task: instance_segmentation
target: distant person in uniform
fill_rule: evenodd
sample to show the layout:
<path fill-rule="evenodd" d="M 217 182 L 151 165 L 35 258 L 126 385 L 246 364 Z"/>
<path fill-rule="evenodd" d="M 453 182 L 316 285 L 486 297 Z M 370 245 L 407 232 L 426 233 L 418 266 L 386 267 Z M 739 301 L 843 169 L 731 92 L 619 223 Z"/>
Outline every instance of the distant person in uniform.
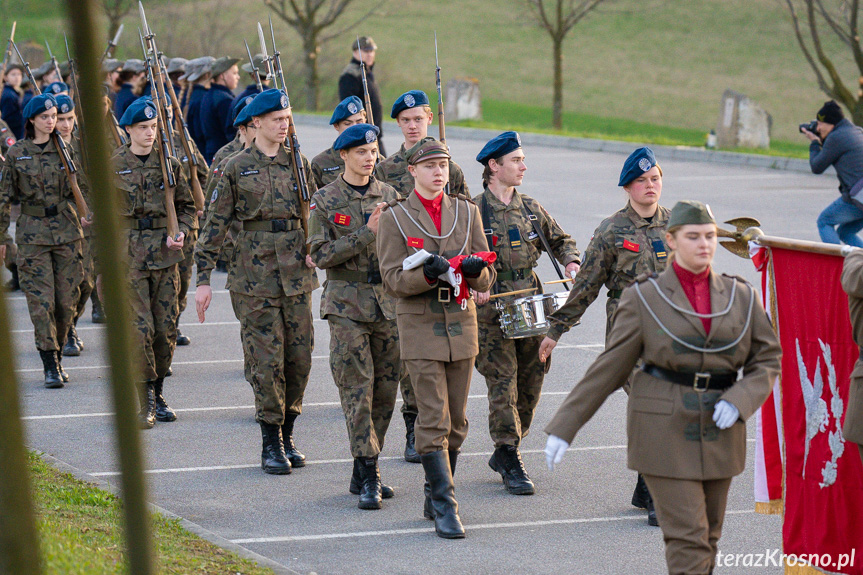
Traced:
<path fill-rule="evenodd" d="M 365 94 L 363 86 L 361 62 L 365 62 L 367 84 L 372 116 L 375 124 L 381 131 L 378 142 L 381 157 L 387 157 L 382 140 L 383 134 L 383 125 L 382 104 L 379 89 L 375 81 L 374 68 L 377 47 L 373 39 L 369 36 L 362 36 L 352 42 L 352 58 L 349 64 L 343 70 L 338 83 L 340 101 L 351 96 L 356 96 L 365 103 Z"/>
<path fill-rule="evenodd" d="M 320 188 L 336 180 L 340 174 L 344 172 L 345 165 L 339 151 L 331 147 L 313 158 L 311 163 L 316 185 Z M 366 122 L 366 115 L 362 101 L 357 96 L 349 96 L 337 105 L 329 122 L 339 135 L 350 126 Z"/>
<path fill-rule="evenodd" d="M 184 115 L 191 135 L 200 151 L 206 149 L 206 137 L 203 130 L 203 123 L 201 115 L 201 106 L 205 95 L 210 90 L 211 82 L 211 69 L 216 59 L 210 56 L 206 56 L 187 61 L 185 78 L 191 85 L 191 90 L 187 97 L 187 101 L 183 103 L 184 109 Z"/>
<path fill-rule="evenodd" d="M 237 87 L 240 79 L 237 64 L 239 58 L 221 57 L 214 62 L 211 69 L 212 80 L 210 89 L 204 96 L 201 103 L 200 118 L 201 125 L 206 141 L 206 148 L 202 151 L 207 162 L 211 163 L 216 152 L 223 146 L 232 140 L 235 134 L 231 120 L 231 104 L 234 98 L 233 90 Z"/>
<path fill-rule="evenodd" d="M 25 104 L 24 99 L 24 91 L 22 87 L 23 75 L 24 71 L 23 66 L 16 64 L 9 64 L 5 76 L 5 82 L 0 100 L 0 115 L 12 131 L 16 140 L 24 138 L 24 126 L 23 109 Z"/>
<path fill-rule="evenodd" d="M 114 114 L 116 118 L 120 119 L 130 104 L 142 95 L 144 85 L 147 81 L 145 62 L 139 59 L 129 59 L 124 64 L 120 74 L 119 81 L 122 84 L 114 99 Z"/>
<path fill-rule="evenodd" d="M 103 85 L 104 93 L 111 99 L 112 111 L 116 96 L 121 87 L 120 78 L 124 62 L 114 59 L 107 59 L 102 62 L 101 69 L 105 79 Z"/>
<path fill-rule="evenodd" d="M 260 91 L 255 80 L 255 74 L 250 63 L 246 62 L 239 68 L 246 74 L 251 82 L 243 90 L 240 94 L 235 97 L 231 103 L 232 110 L 239 100 L 243 100 L 248 97 L 257 95 Z M 269 88 L 270 80 L 266 77 L 265 61 L 266 57 L 262 54 L 256 54 L 253 58 L 256 67 L 264 90 Z M 236 135 L 236 128 L 233 128 L 233 134 Z"/>

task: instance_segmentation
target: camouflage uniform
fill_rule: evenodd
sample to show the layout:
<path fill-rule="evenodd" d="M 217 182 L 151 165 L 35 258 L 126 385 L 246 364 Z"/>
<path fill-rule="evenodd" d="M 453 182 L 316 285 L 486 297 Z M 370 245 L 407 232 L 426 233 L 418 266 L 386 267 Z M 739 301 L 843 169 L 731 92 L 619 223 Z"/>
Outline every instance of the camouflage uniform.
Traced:
<path fill-rule="evenodd" d="M 330 328 L 330 365 L 334 380 L 338 388 L 347 426 L 352 457 L 375 457 L 380 453 L 395 404 L 400 373 L 399 348 L 394 299 L 385 293 L 381 280 L 375 245 L 376 236 L 365 223 L 379 202 L 388 202 L 399 197 L 392 187 L 371 178 L 368 190 L 362 195 L 347 184 L 342 176 L 317 192 L 311 204 L 309 243 L 311 255 L 316 264 L 327 272 L 321 303 L 321 317 L 328 320 Z"/>
<path fill-rule="evenodd" d="M 331 147 L 313 158 L 311 162 L 312 171 L 316 185 L 319 189 L 326 185 L 331 183 L 337 179 L 338 175 L 344 172 L 345 168 L 344 162 L 341 158 L 340 153 Z"/>
<path fill-rule="evenodd" d="M 6 121 L 0 120 L 0 152 L 5 157 L 9 149 L 17 140 L 14 134 L 10 129 Z"/>
<path fill-rule="evenodd" d="M 34 330 L 36 347 L 42 351 L 59 351 L 65 341 L 66 333 L 73 320 L 79 287 L 83 278 L 82 229 L 71 188 L 63 170 L 60 155 L 50 140 L 44 149 L 29 139 L 17 141 L 7 152 L 0 180 L 0 238 L 7 244 L 12 241 L 8 235 L 11 202 L 21 202 L 21 213 L 17 220 L 15 241 L 18 246 L 17 262 L 21 288 L 25 293 Z M 78 178 L 82 191 L 87 189 L 85 178 Z"/>
<path fill-rule="evenodd" d="M 543 336 L 509 339 L 505 339 L 498 320 L 498 313 L 493 302 L 477 307 L 480 348 L 476 366 L 487 382 L 489 405 L 489 431 L 496 448 L 506 445 L 518 446 L 527 434 L 539 400 L 544 377 L 547 367 L 539 361 L 538 352 Z M 491 292 L 501 293 L 534 287 L 542 294 L 542 284 L 533 270 L 545 249 L 527 214 L 536 215 L 555 257 L 563 266 L 581 260 L 575 242 L 534 198 L 515 192 L 508 206 L 486 188 L 483 193 L 474 198 L 483 216 L 483 224 L 489 246 L 498 256 L 495 265 L 497 280 Z M 520 296 L 503 298 L 503 304 Z"/>
<path fill-rule="evenodd" d="M 314 337 L 311 308 L 311 292 L 318 287 L 316 272 L 305 265 L 304 239 L 301 224 L 301 200 L 292 172 L 292 161 L 283 145 L 274 159 L 269 158 L 253 143 L 251 147 L 233 156 L 225 166 L 211 198 L 205 223 L 201 232 L 195 254 L 198 271 L 197 285 L 209 285 L 211 273 L 226 233 L 235 220 L 242 222 L 228 274 L 226 287 L 230 291 L 234 311 L 240 321 L 245 363 L 245 374 L 255 393 L 256 420 L 261 423 L 281 425 L 287 412 L 295 416 L 301 413 L 303 396 L 310 371 Z M 303 167 L 308 177 L 310 170 L 308 161 L 303 157 Z M 314 192 L 314 186 L 309 176 L 309 191 Z"/>
<path fill-rule="evenodd" d="M 556 341 L 575 324 L 598 295 L 603 284 L 608 288 L 606 338 L 610 332 L 613 318 L 623 289 L 632 284 L 637 276 L 646 272 L 662 272 L 667 264 L 667 255 L 664 243 L 664 236 L 670 211 L 660 205 L 650 223 L 639 215 L 628 202 L 626 206 L 599 224 L 585 252 L 582 265 L 565 304 L 548 317 L 550 327 L 547 336 Z"/>
<path fill-rule="evenodd" d="M 82 280 L 80 284 L 73 322 L 75 326 L 84 311 L 87 302 L 95 289 L 96 283 L 96 276 L 93 255 L 95 247 L 93 229 L 92 225 L 83 228 L 82 254 L 83 270 Z M 83 168 L 83 157 L 81 153 L 81 141 L 79 136 L 73 133 L 72 139 L 69 145 L 78 161 L 79 168 Z M 82 189 L 85 200 L 92 213 L 92 201 L 89 194 Z"/>
<path fill-rule="evenodd" d="M 204 219 L 207 215 L 207 210 L 211 202 L 213 192 L 220 179 L 222 171 L 229 158 L 243 150 L 243 146 L 238 132 L 234 139 L 218 150 L 214 156 L 205 191 Z M 233 255 L 235 239 L 241 230 L 240 224 L 239 220 L 236 220 L 229 231 L 226 235 L 218 259 L 227 263 L 230 262 Z"/>
<path fill-rule="evenodd" d="M 144 381 L 151 382 L 164 378 L 171 364 L 175 347 L 179 284 L 177 265 L 183 258 L 182 250 L 172 250 L 167 247 L 167 218 L 164 185 L 158 151 L 155 147 L 144 163 L 128 147 L 124 146 L 116 151 L 112 159 L 115 175 L 115 185 L 120 198 L 121 227 L 125 228 L 122 236 L 126 244 L 131 304 L 138 343 L 143 353 L 141 374 Z M 171 165 L 176 181 L 174 202 L 180 231 L 188 236 L 196 218 L 196 211 L 188 184 L 179 162 L 172 158 Z"/>

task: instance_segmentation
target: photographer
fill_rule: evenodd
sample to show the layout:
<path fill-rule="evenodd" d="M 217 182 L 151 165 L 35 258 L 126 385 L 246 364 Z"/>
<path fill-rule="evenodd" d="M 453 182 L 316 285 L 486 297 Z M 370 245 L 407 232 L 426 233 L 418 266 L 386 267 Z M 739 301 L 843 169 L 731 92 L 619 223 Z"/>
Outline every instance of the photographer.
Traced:
<path fill-rule="evenodd" d="M 827 207 L 818 217 L 817 222 L 820 237 L 823 242 L 837 244 L 841 242 L 857 247 L 863 247 L 863 241 L 856 235 L 863 227 L 863 210 L 860 203 L 852 200 L 852 189 L 863 185 L 863 130 L 845 118 L 841 109 L 835 101 L 830 100 L 817 112 L 817 120 L 808 125 L 801 125 L 800 130 L 810 141 L 810 166 L 813 173 L 818 174 L 823 173 L 831 164 L 835 167 L 840 184 L 839 189 L 841 196 Z"/>

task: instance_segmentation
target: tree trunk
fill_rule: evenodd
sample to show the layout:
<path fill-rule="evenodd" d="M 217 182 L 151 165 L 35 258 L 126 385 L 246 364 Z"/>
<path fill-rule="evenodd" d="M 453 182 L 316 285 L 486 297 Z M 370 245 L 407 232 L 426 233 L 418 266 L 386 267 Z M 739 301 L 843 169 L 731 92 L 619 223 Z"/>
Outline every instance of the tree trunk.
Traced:
<path fill-rule="evenodd" d="M 319 78 L 318 73 L 318 57 L 319 47 L 317 41 L 317 32 L 311 29 L 307 29 L 303 34 L 304 64 L 305 85 L 304 88 L 306 109 L 312 111 L 317 111 Z"/>
<path fill-rule="evenodd" d="M 855 125 L 859 126 L 863 126 L 863 98 L 858 98 L 853 108 L 849 108 L 852 114 L 852 121 Z"/>
<path fill-rule="evenodd" d="M 553 43 L 553 103 L 552 107 L 553 115 L 553 128 L 557 130 L 562 130 L 562 101 L 563 97 L 562 76 L 562 51 L 563 37 L 552 37 Z"/>

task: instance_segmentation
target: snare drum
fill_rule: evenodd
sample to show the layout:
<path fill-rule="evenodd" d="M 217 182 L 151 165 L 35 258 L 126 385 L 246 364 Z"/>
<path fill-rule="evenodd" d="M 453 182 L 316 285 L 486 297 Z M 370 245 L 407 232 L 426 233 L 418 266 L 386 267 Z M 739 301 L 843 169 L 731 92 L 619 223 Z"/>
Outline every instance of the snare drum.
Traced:
<path fill-rule="evenodd" d="M 546 317 L 561 307 L 566 301 L 568 297 L 568 291 L 550 294 L 544 294 L 522 297 L 507 303 L 496 302 L 495 305 L 499 313 L 499 322 L 505 339 L 515 339 L 541 335 L 545 335 L 550 327 Z"/>

